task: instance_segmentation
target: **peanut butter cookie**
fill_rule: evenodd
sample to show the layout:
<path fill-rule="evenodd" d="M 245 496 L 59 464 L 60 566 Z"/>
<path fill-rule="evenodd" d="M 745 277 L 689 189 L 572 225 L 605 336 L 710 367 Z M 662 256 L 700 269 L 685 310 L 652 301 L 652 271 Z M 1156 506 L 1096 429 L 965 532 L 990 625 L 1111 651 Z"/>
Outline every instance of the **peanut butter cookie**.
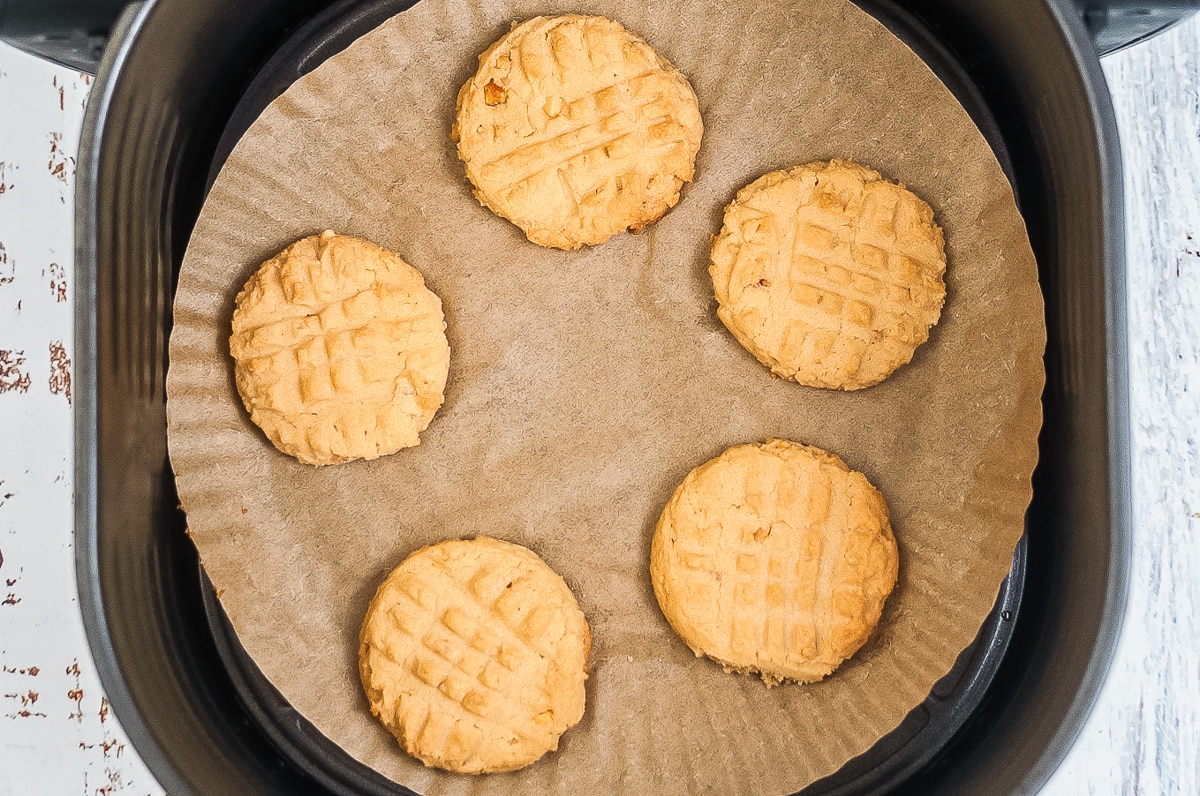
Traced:
<path fill-rule="evenodd" d="M 758 672 L 769 686 L 785 680 L 812 682 L 827 676 L 867 640 L 897 579 L 898 555 L 884 499 L 862 474 L 850 470 L 838 456 L 819 449 L 783 440 L 734 447 L 689 473 L 661 514 L 652 542 L 650 569 L 654 591 L 665 617 L 696 655 L 712 658 L 730 671 Z"/>
<path fill-rule="evenodd" d="M 943 278 L 946 265 L 942 234 L 929 205 L 902 186 L 882 178 L 881 174 L 844 159 L 770 172 L 741 190 L 726 210 L 722 231 L 713 241 L 710 270 L 720 317 L 739 342 L 776 374 L 809 386 L 853 390 L 875 385 L 910 360 L 939 319 L 946 293 Z"/>
<path fill-rule="evenodd" d="M 518 25 L 480 56 L 478 72 L 460 90 L 452 136 L 479 201 L 523 230 L 532 242 L 565 250 L 602 242 L 622 230 L 639 231 L 677 203 L 682 185 L 691 180 L 703 129 L 696 97 L 687 79 L 640 38 L 613 21 L 599 17 L 570 15 L 534 18 Z"/>
<path fill-rule="evenodd" d="M 373 598 L 361 630 L 360 674 L 372 711 L 395 736 L 406 751 L 429 765 L 460 773 L 502 772 L 523 768 L 558 747 L 559 737 L 579 721 L 584 713 L 586 668 L 591 640 L 588 624 L 565 582 L 534 553 L 518 545 L 481 537 L 440 543 L 414 552 L 387 577 Z"/>
<path fill-rule="evenodd" d="M 235 361 L 236 385 L 251 418 L 279 450 L 308 464 L 325 465 L 357 459 L 371 459 L 419 444 L 419 433 L 425 429 L 442 403 L 450 358 L 440 299 L 426 287 L 422 275 L 398 256 L 368 241 L 328 231 L 301 239 L 264 263 L 237 296 L 229 348 Z"/>

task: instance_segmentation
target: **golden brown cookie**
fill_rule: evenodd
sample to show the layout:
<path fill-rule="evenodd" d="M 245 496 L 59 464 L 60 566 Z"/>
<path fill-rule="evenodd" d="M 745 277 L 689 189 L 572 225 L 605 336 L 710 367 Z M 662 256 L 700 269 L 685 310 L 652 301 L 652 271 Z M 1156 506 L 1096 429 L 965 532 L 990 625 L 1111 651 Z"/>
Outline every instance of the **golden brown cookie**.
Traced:
<path fill-rule="evenodd" d="M 442 403 L 450 356 L 440 299 L 427 288 L 420 273 L 395 254 L 368 241 L 328 231 L 301 239 L 264 263 L 237 296 L 230 342 L 238 391 L 252 419 L 279 450 L 309 464 L 323 465 L 382 456 L 419 443 L 419 436 Z"/>
<path fill-rule="evenodd" d="M 758 672 L 769 686 L 784 680 L 811 682 L 828 675 L 867 640 L 897 579 L 898 555 L 883 497 L 862 474 L 851 470 L 834 454 L 787 440 L 737 446 L 692 471 L 677 489 L 661 515 L 652 542 L 650 569 L 654 591 L 667 620 L 697 656 L 707 655 L 730 671 Z"/>
<path fill-rule="evenodd" d="M 516 26 L 479 57 L 479 71 L 460 89 L 452 137 L 480 202 L 521 228 L 532 242 L 565 250 L 602 242 L 626 228 L 636 232 L 656 220 L 678 201 L 682 185 L 691 180 L 703 129 L 696 97 L 687 79 L 644 41 L 613 21 L 599 17 L 570 15 L 534 18 Z"/>
<path fill-rule="evenodd" d="M 485 537 L 445 542 L 415 551 L 386 578 L 371 603 L 360 633 L 360 675 L 373 713 L 396 736 L 404 750 L 429 765 L 464 774 L 517 770 L 558 748 L 559 737 L 584 715 L 586 666 L 591 640 L 588 624 L 566 583 L 535 554 L 523 547 Z"/>
<path fill-rule="evenodd" d="M 943 235 L 928 204 L 902 186 L 883 179 L 878 173 L 847 160 L 831 160 L 769 173 L 742 189 L 726 209 L 723 228 L 713 242 L 710 268 L 720 317 L 741 344 L 778 375 L 809 386 L 854 390 L 877 384 L 910 359 L 938 321 L 945 296 Z"/>

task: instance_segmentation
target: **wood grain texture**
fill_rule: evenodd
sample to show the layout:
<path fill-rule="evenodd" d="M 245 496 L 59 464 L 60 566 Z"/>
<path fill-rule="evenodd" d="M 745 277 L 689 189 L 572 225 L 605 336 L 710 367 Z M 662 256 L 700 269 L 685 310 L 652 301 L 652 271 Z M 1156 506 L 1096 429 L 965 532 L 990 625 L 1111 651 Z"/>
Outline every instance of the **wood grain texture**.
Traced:
<path fill-rule="evenodd" d="M 73 459 L 72 443 L 73 269 L 75 158 L 91 77 L 52 65 L 0 43 L 0 796 L 79 794 L 86 796 L 137 796 L 160 792 L 112 714 L 89 653 L 77 604 L 72 523 Z"/>
<path fill-rule="evenodd" d="M 1074 748 L 1044 790 L 1044 794 L 1200 794 L 1200 482 L 1200 20 L 1194 19 L 1159 37 L 1102 60 L 1116 106 L 1124 159 L 1133 455 L 1134 537 L 1130 592 L 1121 642 L 1100 699 Z"/>
<path fill-rule="evenodd" d="M 1200 297 L 1200 22 L 1195 21 L 1104 61 L 1117 109 L 1125 162 L 1134 466 L 1135 553 L 1125 629 L 1107 687 L 1074 748 L 1044 790 L 1044 794 L 1200 794 L 1200 544 Z M 0 44 L 0 224 L 5 230 L 0 261 L 0 384 L 18 385 L 0 396 L 0 583 L 0 793 L 149 793 L 156 788 L 113 722 L 90 667 L 72 585 L 69 498 L 71 491 L 68 383 L 69 366 L 56 362 L 53 341 L 66 341 L 57 361 L 69 360 L 71 332 L 69 287 L 72 283 L 70 181 L 86 85 L 76 73 L 42 63 Z M 58 424 L 19 434 L 8 419 L 29 414 Z"/>

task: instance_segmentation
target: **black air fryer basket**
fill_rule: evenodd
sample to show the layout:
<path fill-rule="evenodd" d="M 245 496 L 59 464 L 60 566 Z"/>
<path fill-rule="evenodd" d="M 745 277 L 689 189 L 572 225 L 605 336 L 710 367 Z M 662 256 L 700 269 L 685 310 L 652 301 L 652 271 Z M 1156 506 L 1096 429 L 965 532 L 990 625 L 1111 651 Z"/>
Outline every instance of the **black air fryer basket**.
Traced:
<path fill-rule="evenodd" d="M 165 378 L 174 286 L 183 251 L 208 188 L 238 137 L 270 101 L 300 77 L 412 0 L 155 0 L 126 7 L 103 45 L 121 1 L 0 0 L 0 37 L 83 69 L 103 51 L 85 122 L 78 167 L 76 293 L 76 529 L 79 587 L 88 637 L 110 701 L 142 757 L 170 793 L 406 793 L 330 744 L 279 696 L 240 648 L 187 539 L 166 451 Z M 1195 10 L 1200 0 L 1141 5 L 1119 2 L 1077 4 L 1063 0 L 856 0 L 917 52 L 957 96 L 987 138 L 1013 184 L 1038 262 L 1047 315 L 1045 418 L 1026 529 L 994 611 L 951 672 L 897 730 L 832 776 L 805 789 L 804 795 L 885 792 L 971 794 L 1025 792 L 1038 788 L 1062 759 L 1091 708 L 1114 649 L 1124 603 L 1130 543 L 1128 421 L 1121 180 L 1115 121 L 1096 53 L 1134 42 Z"/>

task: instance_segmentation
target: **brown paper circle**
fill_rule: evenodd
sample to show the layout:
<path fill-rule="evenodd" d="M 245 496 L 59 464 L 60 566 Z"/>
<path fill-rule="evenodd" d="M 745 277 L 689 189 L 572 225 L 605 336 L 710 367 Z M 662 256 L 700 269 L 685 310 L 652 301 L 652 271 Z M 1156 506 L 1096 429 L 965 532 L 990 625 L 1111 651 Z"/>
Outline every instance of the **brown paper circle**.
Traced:
<path fill-rule="evenodd" d="M 517 19 L 578 10 L 564 3 L 422 1 L 297 82 L 256 120 L 223 168 L 197 222 L 180 274 L 170 348 L 168 443 L 190 531 L 242 644 L 270 680 L 303 715 L 356 758 L 409 787 L 428 793 L 579 792 L 601 785 L 628 793 L 777 793 L 797 791 L 868 748 L 921 702 L 974 636 L 993 603 L 1022 530 L 1036 455 L 1045 331 L 1035 263 L 1009 186 L 986 142 L 951 94 L 904 44 L 846 1 L 730 4 L 700 0 L 665 5 L 612 1 L 589 7 L 643 36 L 692 80 L 707 127 L 694 181 L 673 210 L 643 233 L 577 252 L 543 250 L 474 201 L 449 135 L 456 93 L 482 51 Z M 661 507 L 687 471 L 733 445 L 775 436 L 832 449 L 879 487 L 888 501 L 901 556 L 900 580 L 873 639 L 833 676 L 815 685 L 772 688 L 693 657 L 657 609 L 646 568 L 651 534 Z M 481 533 L 525 544 L 565 577 L 592 625 L 594 640 L 587 712 L 554 753 L 518 773 L 470 778 L 437 772 L 406 756 L 369 713 L 356 674 L 357 631 L 372 592 L 388 570 L 421 545 Z M 903 182 L 932 205 L 946 233 L 948 298 L 941 321 L 912 362 L 877 387 L 850 394 L 808 388 L 772 378 L 718 322 L 707 273 L 709 240 L 736 190 L 770 169 L 847 156 Z M 446 401 L 416 447 L 376 461 L 313 469 L 278 453 L 249 421 L 234 389 L 227 342 L 234 295 L 257 264 L 293 240 L 326 228 L 370 238 L 417 266 L 444 303 L 452 354 Z"/>

